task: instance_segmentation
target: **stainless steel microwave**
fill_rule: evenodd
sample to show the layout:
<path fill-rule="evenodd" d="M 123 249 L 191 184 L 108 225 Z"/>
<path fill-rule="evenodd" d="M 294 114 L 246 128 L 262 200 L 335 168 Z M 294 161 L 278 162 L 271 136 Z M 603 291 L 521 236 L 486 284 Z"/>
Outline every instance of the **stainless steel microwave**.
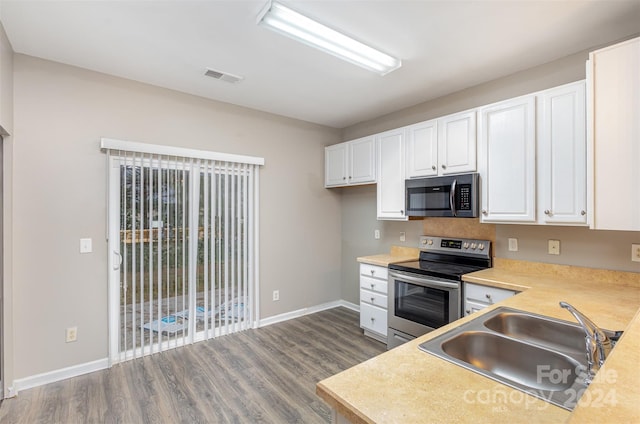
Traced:
<path fill-rule="evenodd" d="M 409 179 L 405 181 L 406 193 L 406 206 L 407 216 L 426 217 L 462 217 L 469 218 L 478 217 L 479 201 L 479 173 L 474 173 L 462 174 L 438 177 L 429 177 L 417 179 Z"/>

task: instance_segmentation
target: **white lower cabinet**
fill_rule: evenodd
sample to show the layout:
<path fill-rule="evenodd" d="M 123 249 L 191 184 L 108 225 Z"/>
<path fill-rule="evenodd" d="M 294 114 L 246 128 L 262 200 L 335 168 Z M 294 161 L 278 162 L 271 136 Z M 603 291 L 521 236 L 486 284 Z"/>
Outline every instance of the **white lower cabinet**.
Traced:
<path fill-rule="evenodd" d="M 360 326 L 364 330 L 364 334 L 380 341 L 386 344 L 387 338 L 387 287 L 388 269 L 384 267 L 366 264 L 360 264 Z"/>
<path fill-rule="evenodd" d="M 513 296 L 519 292 L 511 290 L 487 286 L 464 282 L 464 312 L 465 316 L 469 315 L 495 303 L 499 302 Z"/>

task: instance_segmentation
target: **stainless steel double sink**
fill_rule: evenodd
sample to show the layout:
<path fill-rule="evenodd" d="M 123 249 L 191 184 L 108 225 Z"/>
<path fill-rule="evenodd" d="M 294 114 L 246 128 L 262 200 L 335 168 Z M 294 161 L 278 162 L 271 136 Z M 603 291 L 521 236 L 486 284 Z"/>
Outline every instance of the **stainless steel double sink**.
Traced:
<path fill-rule="evenodd" d="M 450 362 L 568 410 L 572 410 L 587 386 L 585 382 L 586 372 L 586 358 L 585 333 L 581 327 L 573 323 L 505 307 L 500 307 L 419 345 L 420 349 Z"/>

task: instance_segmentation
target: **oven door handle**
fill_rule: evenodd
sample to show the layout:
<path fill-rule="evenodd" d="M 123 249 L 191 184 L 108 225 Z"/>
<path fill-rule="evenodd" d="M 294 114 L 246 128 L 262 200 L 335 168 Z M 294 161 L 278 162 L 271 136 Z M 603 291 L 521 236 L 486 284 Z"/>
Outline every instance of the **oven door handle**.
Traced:
<path fill-rule="evenodd" d="M 457 179 L 454 179 L 451 185 L 450 192 L 449 197 L 450 195 L 450 207 L 453 218 L 457 216 L 456 206 L 455 205 L 456 191 Z"/>
<path fill-rule="evenodd" d="M 429 277 L 419 278 L 400 273 L 390 273 L 390 277 L 396 279 L 415 284 L 422 286 L 428 286 L 436 288 L 444 288 L 459 289 L 461 283 L 455 282 L 456 283 L 430 279 Z"/>

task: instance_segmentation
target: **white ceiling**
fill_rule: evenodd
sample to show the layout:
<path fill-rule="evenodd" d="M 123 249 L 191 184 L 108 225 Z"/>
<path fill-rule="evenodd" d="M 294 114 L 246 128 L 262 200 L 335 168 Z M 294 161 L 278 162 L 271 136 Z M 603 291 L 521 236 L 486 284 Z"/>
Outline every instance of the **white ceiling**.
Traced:
<path fill-rule="evenodd" d="M 402 68 L 382 77 L 345 62 L 256 25 L 256 17 L 267 0 L 213 0 L 65 1 L 1 0 L 0 17 L 15 52 L 47 59 L 226 102 L 339 128 L 376 117 L 605 43 L 640 32 L 640 0 L 503 0 L 449 1 L 426 0 L 399 1 L 371 0 L 289 0 L 283 2 L 303 13 L 403 60 Z M 243 81 L 233 84 L 203 76 L 207 67 L 243 76 Z"/>

